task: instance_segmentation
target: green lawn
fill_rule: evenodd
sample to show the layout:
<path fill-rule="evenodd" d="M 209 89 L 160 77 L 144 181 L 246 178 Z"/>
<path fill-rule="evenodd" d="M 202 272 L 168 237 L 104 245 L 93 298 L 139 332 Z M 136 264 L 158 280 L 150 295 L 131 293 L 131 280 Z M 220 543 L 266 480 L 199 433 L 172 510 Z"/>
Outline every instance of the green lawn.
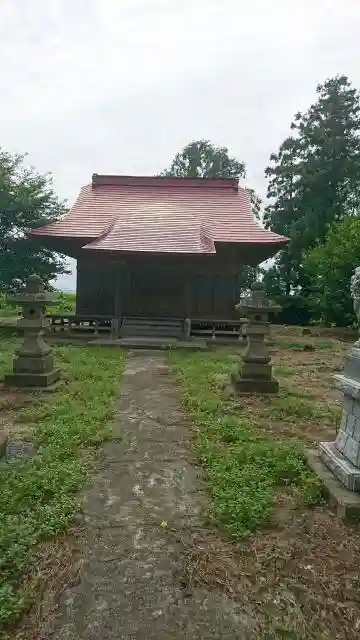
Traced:
<path fill-rule="evenodd" d="M 335 600 L 345 607 L 351 601 L 357 616 L 358 585 L 360 578 L 353 560 L 358 544 L 358 532 L 338 521 L 326 508 L 324 489 L 307 465 L 303 446 L 314 446 L 319 439 L 333 440 L 341 408 L 333 389 L 332 376 L 342 360 L 344 347 L 335 341 L 325 344 L 314 341 L 314 351 L 303 351 L 301 340 L 293 344 L 284 338 L 278 345 L 274 358 L 276 376 L 280 382 L 280 395 L 269 398 L 254 396 L 229 399 L 222 388 L 235 364 L 233 347 L 198 353 L 171 352 L 168 357 L 177 377 L 184 403 L 194 425 L 194 443 L 209 491 L 208 511 L 210 539 L 216 546 L 208 548 L 206 541 L 197 548 L 190 548 L 189 581 L 215 585 L 216 589 L 224 589 L 246 609 L 250 603 L 259 624 L 259 638 L 311 638 L 332 637 L 330 630 L 334 627 L 340 635 L 353 628 L 350 618 L 334 609 Z M 14 438 L 32 440 L 38 453 L 32 457 L 0 462 L 0 636 L 15 623 L 37 598 L 42 575 L 35 571 L 44 542 L 59 540 L 68 531 L 79 509 L 78 492 L 96 460 L 96 449 L 111 433 L 113 407 L 124 365 L 124 356 L 121 351 L 71 346 L 56 349 L 56 358 L 63 371 L 62 383 L 56 394 L 32 395 L 30 404 L 17 408 L 6 390 L 0 395 L 2 418 L 7 415 L 14 424 Z M 0 376 L 10 368 L 17 341 L 3 340 L 0 344 Z M 317 613 L 320 609 L 325 612 L 320 621 Z"/>
<path fill-rule="evenodd" d="M 279 340 L 273 357 L 275 373 L 280 383 L 280 395 L 273 397 L 252 396 L 232 398 L 225 394 L 224 386 L 233 368 L 239 360 L 236 347 L 193 354 L 169 353 L 186 408 L 194 424 L 193 441 L 208 489 L 207 524 L 184 543 L 182 584 L 191 589 L 193 585 L 224 592 L 246 613 L 254 626 L 252 637 L 262 640 L 319 640 L 323 638 L 356 638 L 356 623 L 360 618 L 360 572 L 353 560 L 359 549 L 359 524 L 342 522 L 328 507 L 325 489 L 308 467 L 304 453 L 305 447 L 315 448 L 320 440 L 333 441 L 340 421 L 341 398 L 334 388 L 332 376 L 340 368 L 347 346 L 332 339 L 326 344 L 313 340 L 314 351 L 303 350 L 303 340 L 292 343 L 283 335 Z"/>
<path fill-rule="evenodd" d="M 24 578 L 31 573 L 36 561 L 36 553 L 39 543 L 61 535 L 66 532 L 79 508 L 77 493 L 81 487 L 95 459 L 96 447 L 111 434 L 110 424 L 113 414 L 113 402 L 119 390 L 119 382 L 124 368 L 124 355 L 118 350 L 111 350 L 70 346 L 56 349 L 56 358 L 63 372 L 61 385 L 55 394 L 33 395 L 33 402 L 10 412 L 16 438 L 16 425 L 22 434 L 21 425 L 26 425 L 26 438 L 34 442 L 37 453 L 32 457 L 2 461 L 0 467 L 0 628 L 5 629 L 20 618 L 36 597 L 33 584 Z M 0 377 L 9 370 L 16 342 L 7 340 L 0 343 Z M 2 412 L 7 410 L 7 393 L 4 389 L 2 393 Z"/>
<path fill-rule="evenodd" d="M 196 429 L 195 445 L 205 473 L 211 496 L 209 516 L 223 528 L 235 539 L 243 539 L 267 522 L 272 512 L 276 493 L 279 489 L 288 491 L 303 504 L 317 504 L 324 498 L 322 486 L 309 469 L 304 456 L 303 444 L 297 434 L 286 437 L 292 420 L 299 425 L 327 420 L 334 424 L 338 414 L 336 409 L 328 404 L 324 407 L 316 402 L 316 398 L 304 396 L 299 391 L 289 391 L 285 385 L 291 370 L 285 368 L 280 395 L 270 400 L 253 397 L 241 399 L 226 399 L 219 382 L 229 377 L 234 365 L 227 350 L 219 350 L 208 354 L 192 354 L 172 353 L 170 359 L 181 386 L 185 405 Z M 285 437 L 279 438 L 273 428 L 273 420 L 282 421 Z"/>

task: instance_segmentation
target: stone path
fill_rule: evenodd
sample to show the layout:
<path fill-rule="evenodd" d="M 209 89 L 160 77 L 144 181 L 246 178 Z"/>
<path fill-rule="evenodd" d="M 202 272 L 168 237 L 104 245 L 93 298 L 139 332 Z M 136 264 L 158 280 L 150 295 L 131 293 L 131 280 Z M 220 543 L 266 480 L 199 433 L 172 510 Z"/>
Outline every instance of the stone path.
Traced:
<path fill-rule="evenodd" d="M 161 355 L 138 354 L 129 356 L 122 383 L 116 430 L 123 440 L 106 443 L 104 461 L 85 494 L 85 512 L 87 531 L 82 551 L 85 561 L 80 584 L 64 593 L 51 633 L 45 637 L 55 640 L 98 640 L 245 639 L 249 637 L 234 603 L 221 593 L 198 588 L 186 592 L 177 578 L 182 563 L 180 539 L 184 532 L 188 532 L 201 524 L 202 488 L 197 470 L 190 462 L 189 429 L 172 376 Z"/>

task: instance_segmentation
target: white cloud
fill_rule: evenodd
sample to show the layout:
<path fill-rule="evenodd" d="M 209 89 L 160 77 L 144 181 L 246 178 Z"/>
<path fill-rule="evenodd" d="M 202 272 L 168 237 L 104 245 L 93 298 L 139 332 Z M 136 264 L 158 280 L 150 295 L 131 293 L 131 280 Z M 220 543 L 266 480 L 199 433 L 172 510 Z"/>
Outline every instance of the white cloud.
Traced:
<path fill-rule="evenodd" d="M 358 55 L 358 36 L 360 29 L 360 1 L 306 0 L 296 4 L 287 0 L 156 0 L 57 0 L 49 3 L 38 0 L 27 3 L 22 0 L 2 0 L 0 7 L 0 49 L 2 64 L 0 79 L 0 143 L 7 151 L 29 151 L 30 161 L 41 171 L 52 170 L 59 195 L 72 201 L 83 183 L 88 182 L 93 172 L 152 174 L 164 168 L 179 149 L 192 139 L 203 137 L 228 146 L 233 154 L 247 163 L 249 183 L 263 194 L 266 186 L 263 172 L 271 152 L 277 149 L 288 130 L 293 113 L 306 108 L 314 98 L 316 84 L 337 73 L 346 73 L 360 89 L 360 59 Z"/>

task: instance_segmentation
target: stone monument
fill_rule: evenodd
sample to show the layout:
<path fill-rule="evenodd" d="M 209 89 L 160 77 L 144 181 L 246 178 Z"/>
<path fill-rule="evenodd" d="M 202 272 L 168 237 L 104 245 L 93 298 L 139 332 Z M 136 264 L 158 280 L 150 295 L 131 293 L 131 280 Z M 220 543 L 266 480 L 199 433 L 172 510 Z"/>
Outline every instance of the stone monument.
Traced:
<path fill-rule="evenodd" d="M 344 394 L 342 418 L 339 430 L 335 442 L 321 442 L 319 446 L 319 456 L 324 463 L 333 473 L 338 480 L 349 490 L 353 492 L 360 492 L 360 338 L 353 346 L 345 359 L 344 373 L 333 376 L 336 386 Z M 360 267 L 357 267 L 352 278 L 350 289 L 353 300 L 354 310 L 359 322 L 360 318 Z"/>
<path fill-rule="evenodd" d="M 269 313 L 277 313 L 281 311 L 281 307 L 276 305 L 265 296 L 265 289 L 263 283 L 254 283 L 251 288 L 251 295 L 240 299 L 235 309 L 247 318 L 246 331 L 248 342 L 243 358 L 243 362 L 238 372 L 232 376 L 232 384 L 236 393 L 257 393 L 262 394 L 277 393 L 279 386 L 277 380 L 273 379 L 271 360 L 264 337 L 269 334 L 269 326 L 268 319 Z"/>
<path fill-rule="evenodd" d="M 52 385 L 58 380 L 60 373 L 58 369 L 54 368 L 54 359 L 52 350 L 43 338 L 44 330 L 48 325 L 48 321 L 45 316 L 45 306 L 58 304 L 52 294 L 44 290 L 44 286 L 39 276 L 33 275 L 28 278 L 26 289 L 10 299 L 11 303 L 22 306 L 22 316 L 17 324 L 24 330 L 24 343 L 16 353 L 16 357 L 13 361 L 13 373 L 6 375 L 4 382 L 7 386 L 47 388 Z"/>

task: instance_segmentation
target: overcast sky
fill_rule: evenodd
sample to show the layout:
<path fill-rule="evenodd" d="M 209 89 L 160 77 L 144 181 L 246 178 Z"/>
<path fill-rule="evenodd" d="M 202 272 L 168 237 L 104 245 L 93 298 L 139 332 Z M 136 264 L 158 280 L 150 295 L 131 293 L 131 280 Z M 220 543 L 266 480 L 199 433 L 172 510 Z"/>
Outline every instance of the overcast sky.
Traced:
<path fill-rule="evenodd" d="M 0 0 L 0 145 L 7 151 L 28 152 L 31 163 L 41 172 L 52 171 L 58 195 L 72 202 L 83 184 L 89 182 L 92 173 L 153 174 L 168 166 L 173 155 L 192 139 L 206 138 L 218 145 L 227 145 L 232 154 L 247 164 L 247 183 L 263 195 L 266 188 L 264 172 L 270 153 L 276 150 L 288 132 L 293 113 L 308 107 L 315 97 L 316 84 L 337 73 L 345 73 L 360 89 L 360 0 L 164 0 Z M 59 283 L 68 287 L 71 280 Z"/>

